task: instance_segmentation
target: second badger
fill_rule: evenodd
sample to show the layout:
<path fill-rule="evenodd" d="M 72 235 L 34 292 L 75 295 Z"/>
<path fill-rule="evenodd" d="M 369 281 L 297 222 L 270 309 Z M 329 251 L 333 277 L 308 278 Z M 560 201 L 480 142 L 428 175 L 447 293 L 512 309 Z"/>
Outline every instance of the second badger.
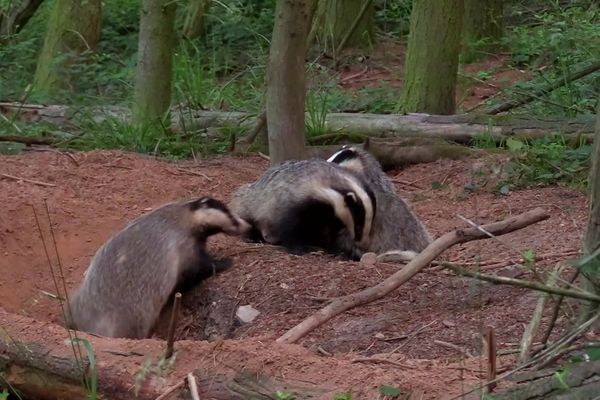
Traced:
<path fill-rule="evenodd" d="M 222 232 L 233 235 L 242 234 L 250 228 L 248 224 L 235 215 L 220 201 L 207 197 L 192 200 L 170 203 L 136 219 L 105 243 L 93 257 L 80 288 L 71 295 L 69 306 L 66 310 L 67 327 L 109 337 L 146 338 L 151 336 L 160 313 L 176 289 L 195 284 L 202 278 L 211 275 L 213 268 L 213 260 L 206 250 L 206 241 L 209 236 Z"/>
<path fill-rule="evenodd" d="M 251 238 L 282 246 L 292 253 L 301 254 L 315 248 L 320 248 L 334 254 L 344 255 L 357 260 L 370 245 L 372 224 L 376 213 L 376 197 L 363 179 L 359 175 L 324 160 L 314 160 L 288 161 L 270 168 L 254 183 L 242 186 L 234 193 L 230 206 L 233 211 L 253 226 Z"/>

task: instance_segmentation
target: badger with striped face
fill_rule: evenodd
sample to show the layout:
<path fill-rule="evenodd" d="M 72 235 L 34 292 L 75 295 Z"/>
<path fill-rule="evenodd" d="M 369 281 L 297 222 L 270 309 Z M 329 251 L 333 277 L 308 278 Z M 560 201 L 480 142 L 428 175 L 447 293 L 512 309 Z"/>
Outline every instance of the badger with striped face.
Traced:
<path fill-rule="evenodd" d="M 377 199 L 378 211 L 373 224 L 373 236 L 369 250 L 378 254 L 391 251 L 406 252 L 406 257 L 411 258 L 415 253 L 420 252 L 430 244 L 432 240 L 425 226 L 411 209 L 407 202 L 397 194 L 392 183 L 382 169 L 378 161 L 367 151 L 358 147 L 346 145 L 327 159 L 328 162 L 338 165 L 363 177 L 373 190 Z"/>
<path fill-rule="evenodd" d="M 176 290 L 185 290 L 212 274 L 216 265 L 206 248 L 207 237 L 220 233 L 231 235 L 242 235 L 250 229 L 249 224 L 231 212 L 224 203 L 209 197 L 203 197 L 188 201 L 170 203 L 136 219 L 102 245 L 91 261 L 81 286 L 71 294 L 69 303 L 65 310 L 67 317 L 66 325 L 70 328 L 88 332 L 103 336 L 141 339 L 151 337 L 161 311 Z M 221 263 L 221 268 L 227 268 L 229 262 Z"/>
<path fill-rule="evenodd" d="M 234 193 L 230 206 L 233 211 L 253 226 L 252 233 L 248 235 L 249 239 L 282 246 L 292 253 L 300 254 L 317 249 L 323 249 L 330 253 L 357 260 L 370 245 L 372 226 L 377 207 L 375 195 L 361 177 L 324 160 L 315 160 L 288 161 L 270 168 L 255 182 L 241 187 Z"/>

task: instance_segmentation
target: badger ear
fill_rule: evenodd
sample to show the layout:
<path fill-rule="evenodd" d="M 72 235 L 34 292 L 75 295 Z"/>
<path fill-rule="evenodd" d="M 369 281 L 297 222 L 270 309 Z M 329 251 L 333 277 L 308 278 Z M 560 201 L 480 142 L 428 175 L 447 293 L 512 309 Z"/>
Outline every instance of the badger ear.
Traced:
<path fill-rule="evenodd" d="M 344 196 L 346 203 L 355 204 L 359 201 L 358 200 L 357 197 L 355 193 L 351 191 L 348 191 Z"/>

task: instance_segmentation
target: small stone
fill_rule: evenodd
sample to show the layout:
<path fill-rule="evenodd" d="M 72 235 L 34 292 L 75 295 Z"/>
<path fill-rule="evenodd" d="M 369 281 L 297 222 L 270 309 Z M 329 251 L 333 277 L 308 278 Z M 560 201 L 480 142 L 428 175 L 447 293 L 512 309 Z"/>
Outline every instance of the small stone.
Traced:
<path fill-rule="evenodd" d="M 249 323 L 253 321 L 260 313 L 259 311 L 254 308 L 250 305 L 247 305 L 238 307 L 236 314 L 236 315 L 239 320 L 244 323 Z"/>
<path fill-rule="evenodd" d="M 372 266 L 376 264 L 377 260 L 377 254 L 373 252 L 370 252 L 363 254 L 360 260 L 360 264 L 366 266 Z"/>
<path fill-rule="evenodd" d="M 386 337 L 385 336 L 383 333 L 379 332 L 374 335 L 375 337 L 376 338 L 382 340 Z"/>
<path fill-rule="evenodd" d="M 278 286 L 281 286 L 279 287 L 286 290 L 289 289 L 289 285 L 285 284 L 287 283 L 282 283 Z"/>
<path fill-rule="evenodd" d="M 443 319 L 442 324 L 445 326 L 449 328 L 454 327 L 457 325 L 453 322 L 448 320 L 444 320 Z"/>

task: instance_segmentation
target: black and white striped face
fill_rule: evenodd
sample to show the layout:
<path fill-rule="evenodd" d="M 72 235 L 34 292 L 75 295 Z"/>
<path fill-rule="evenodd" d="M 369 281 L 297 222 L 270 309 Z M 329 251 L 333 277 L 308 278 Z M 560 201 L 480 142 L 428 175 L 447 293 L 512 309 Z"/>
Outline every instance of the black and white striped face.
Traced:
<path fill-rule="evenodd" d="M 357 173 L 363 173 L 365 166 L 360 154 L 357 148 L 348 145 L 344 145 L 341 149 L 328 158 L 327 161 L 341 166 Z"/>
<path fill-rule="evenodd" d="M 223 202 L 209 197 L 204 197 L 188 202 L 188 204 L 192 212 L 194 223 L 199 227 L 205 236 L 210 236 L 219 233 L 225 233 L 231 235 L 240 235 L 249 231 L 250 226 L 247 222 L 231 212 Z"/>
<path fill-rule="evenodd" d="M 370 241 L 372 225 L 374 219 L 376 207 L 376 201 L 373 192 L 365 185 L 352 177 L 343 177 L 347 185 L 334 186 L 330 187 L 320 187 L 316 188 L 316 193 L 318 197 L 332 205 L 336 216 L 352 234 L 359 247 L 366 248 Z"/>

